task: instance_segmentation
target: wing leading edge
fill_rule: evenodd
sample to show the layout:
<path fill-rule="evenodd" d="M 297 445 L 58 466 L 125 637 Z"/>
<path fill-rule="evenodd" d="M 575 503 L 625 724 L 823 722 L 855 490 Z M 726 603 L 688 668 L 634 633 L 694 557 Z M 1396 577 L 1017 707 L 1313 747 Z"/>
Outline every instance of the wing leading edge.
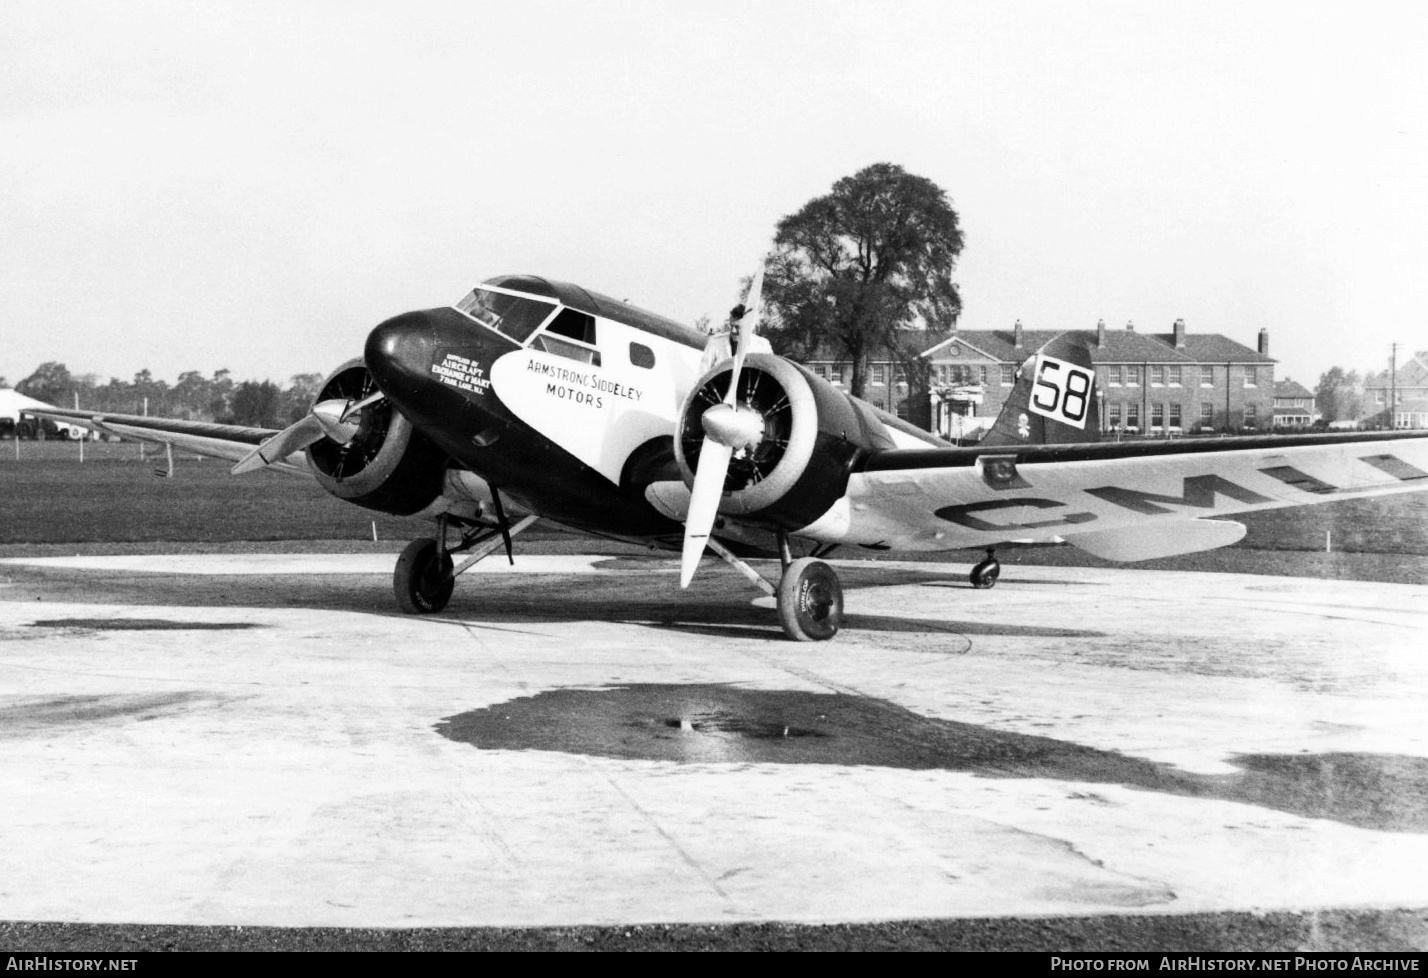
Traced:
<path fill-rule="evenodd" d="M 101 432 L 160 445 L 169 445 L 199 454 L 234 462 L 240 461 L 251 454 L 256 447 L 279 432 L 274 429 L 219 424 L 215 423 L 44 407 L 26 411 L 37 416 L 79 425 Z M 299 453 L 295 453 L 278 467 L 288 471 L 307 473 L 305 458 Z"/>
<path fill-rule="evenodd" d="M 849 481 L 848 542 L 884 543 L 895 548 L 926 550 L 988 545 L 1009 540 L 1064 540 L 1111 559 L 1134 560 L 1221 547 L 1238 539 L 1233 530 L 1194 523 L 1204 517 L 1428 489 L 1428 433 L 1406 432 L 1251 437 L 1177 441 L 973 447 L 923 450 L 889 450 L 874 454 Z"/>

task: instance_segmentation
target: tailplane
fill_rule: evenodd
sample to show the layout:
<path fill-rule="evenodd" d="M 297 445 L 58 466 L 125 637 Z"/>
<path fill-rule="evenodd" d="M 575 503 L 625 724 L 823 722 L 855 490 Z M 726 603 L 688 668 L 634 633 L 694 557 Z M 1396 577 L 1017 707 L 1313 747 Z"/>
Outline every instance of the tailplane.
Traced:
<path fill-rule="evenodd" d="M 1095 374 L 1087 341 L 1072 333 L 1064 333 L 1043 346 L 1018 367 L 1012 391 L 995 423 L 979 444 L 986 446 L 1085 443 L 1102 440 Z"/>

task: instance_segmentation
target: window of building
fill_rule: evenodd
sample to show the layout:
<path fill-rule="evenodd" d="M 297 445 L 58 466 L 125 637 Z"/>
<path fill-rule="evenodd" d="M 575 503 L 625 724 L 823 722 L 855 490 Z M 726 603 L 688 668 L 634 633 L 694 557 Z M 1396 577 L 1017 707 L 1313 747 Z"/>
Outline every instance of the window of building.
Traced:
<path fill-rule="evenodd" d="M 1162 365 L 1154 365 L 1150 367 L 1151 384 L 1154 386 L 1163 386 L 1165 383 L 1165 367 Z"/>
<path fill-rule="evenodd" d="M 1180 402 L 1171 402 L 1169 406 L 1169 415 L 1168 419 L 1170 427 L 1177 428 L 1182 427 L 1182 406 Z"/>
<path fill-rule="evenodd" d="M 812 369 L 815 375 L 826 380 L 829 374 L 828 367 L 826 364 L 818 363 L 820 364 L 814 364 Z"/>
<path fill-rule="evenodd" d="M 1211 403 L 1202 403 L 1200 406 L 1200 423 L 1202 426 L 1213 427 L 1214 407 Z"/>
<path fill-rule="evenodd" d="M 985 365 L 978 367 L 978 383 L 984 386 L 988 383 L 988 369 Z"/>
<path fill-rule="evenodd" d="M 1177 365 L 1168 366 L 1168 383 L 1173 386 L 1182 386 L 1182 368 Z"/>
<path fill-rule="evenodd" d="M 886 384 L 886 369 L 884 365 L 876 364 L 871 367 L 871 383 L 878 385 Z M 939 381 L 943 381 L 945 377 L 946 366 L 944 365 L 938 367 L 939 377 Z"/>
<path fill-rule="evenodd" d="M 1113 386 L 1120 386 L 1122 383 L 1122 366 L 1118 364 L 1114 364 L 1106 367 L 1107 384 Z"/>
<path fill-rule="evenodd" d="M 1211 366 L 1200 366 L 1200 385 L 1206 387 L 1214 387 L 1214 368 Z"/>
<path fill-rule="evenodd" d="M 1011 386 L 1014 382 L 1014 367 L 1010 364 L 1000 364 L 1000 386 Z"/>
<path fill-rule="evenodd" d="M 1245 386 L 1258 386 L 1258 368 L 1251 366 L 1245 368 L 1244 373 L 1244 382 Z"/>
<path fill-rule="evenodd" d="M 1245 427 L 1254 427 L 1257 422 L 1257 405 L 1252 404 L 1248 404 L 1244 406 L 1243 417 Z"/>
<path fill-rule="evenodd" d="M 829 376 L 832 383 L 841 384 L 844 378 L 844 365 L 841 363 L 835 363 L 830 366 Z"/>
<path fill-rule="evenodd" d="M 1128 428 L 1138 429 L 1140 425 L 1140 405 L 1133 402 L 1128 402 L 1126 408 L 1126 424 Z"/>
<path fill-rule="evenodd" d="M 1141 366 L 1128 366 L 1126 369 L 1126 386 L 1139 386 L 1141 382 Z"/>
<path fill-rule="evenodd" d="M 1113 402 L 1108 405 L 1108 426 L 1113 429 L 1120 427 L 1122 415 L 1122 405 L 1118 402 Z"/>
<path fill-rule="evenodd" d="M 1153 428 L 1158 427 L 1163 427 L 1165 418 L 1165 405 L 1161 403 L 1156 403 L 1151 405 L 1151 424 Z"/>

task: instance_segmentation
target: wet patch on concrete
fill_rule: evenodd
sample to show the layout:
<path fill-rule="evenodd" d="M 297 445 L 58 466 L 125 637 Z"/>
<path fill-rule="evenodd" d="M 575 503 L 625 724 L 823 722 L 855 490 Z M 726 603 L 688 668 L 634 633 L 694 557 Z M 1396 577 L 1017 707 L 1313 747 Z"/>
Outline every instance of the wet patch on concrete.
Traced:
<path fill-rule="evenodd" d="M 97 724 L 122 720 L 149 721 L 188 712 L 196 708 L 219 706 L 225 701 L 221 698 L 201 691 L 183 691 L 161 694 L 119 694 L 44 698 L 0 698 L 0 738 L 32 736 L 88 727 Z"/>
<path fill-rule="evenodd" d="M 78 629 L 89 631 L 160 631 L 183 630 L 240 630 L 267 627 L 261 624 L 242 622 L 188 622 L 159 619 L 72 618 L 37 620 L 29 625 L 34 628 Z"/>
<path fill-rule="evenodd" d="M 554 690 L 442 719 L 435 728 L 442 736 L 483 749 L 537 750 L 618 758 L 696 763 L 869 765 L 903 769 L 963 771 L 987 777 L 1036 778 L 1115 785 L 1183 796 L 1243 803 L 1306 817 L 1328 819 L 1366 829 L 1428 833 L 1428 759 L 1384 754 L 1242 755 L 1228 759 L 1243 772 L 1226 775 L 1199 775 L 1166 765 L 1064 741 L 922 716 L 887 701 L 847 695 L 791 690 L 757 690 L 717 684 L 687 685 L 636 685 Z M 1104 805 L 1106 799 L 1073 792 L 1067 801 Z"/>

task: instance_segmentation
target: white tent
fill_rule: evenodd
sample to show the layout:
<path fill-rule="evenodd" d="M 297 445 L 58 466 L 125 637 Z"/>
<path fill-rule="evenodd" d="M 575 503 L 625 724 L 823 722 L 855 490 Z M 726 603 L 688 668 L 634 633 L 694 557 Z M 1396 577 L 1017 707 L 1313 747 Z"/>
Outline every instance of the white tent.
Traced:
<path fill-rule="evenodd" d="M 0 388 L 0 421 L 7 419 L 15 425 L 19 424 L 21 411 L 33 408 L 46 408 L 54 406 L 6 388 Z M 56 422 L 56 426 L 65 437 L 78 438 L 82 437 L 88 432 L 82 427 Z"/>

